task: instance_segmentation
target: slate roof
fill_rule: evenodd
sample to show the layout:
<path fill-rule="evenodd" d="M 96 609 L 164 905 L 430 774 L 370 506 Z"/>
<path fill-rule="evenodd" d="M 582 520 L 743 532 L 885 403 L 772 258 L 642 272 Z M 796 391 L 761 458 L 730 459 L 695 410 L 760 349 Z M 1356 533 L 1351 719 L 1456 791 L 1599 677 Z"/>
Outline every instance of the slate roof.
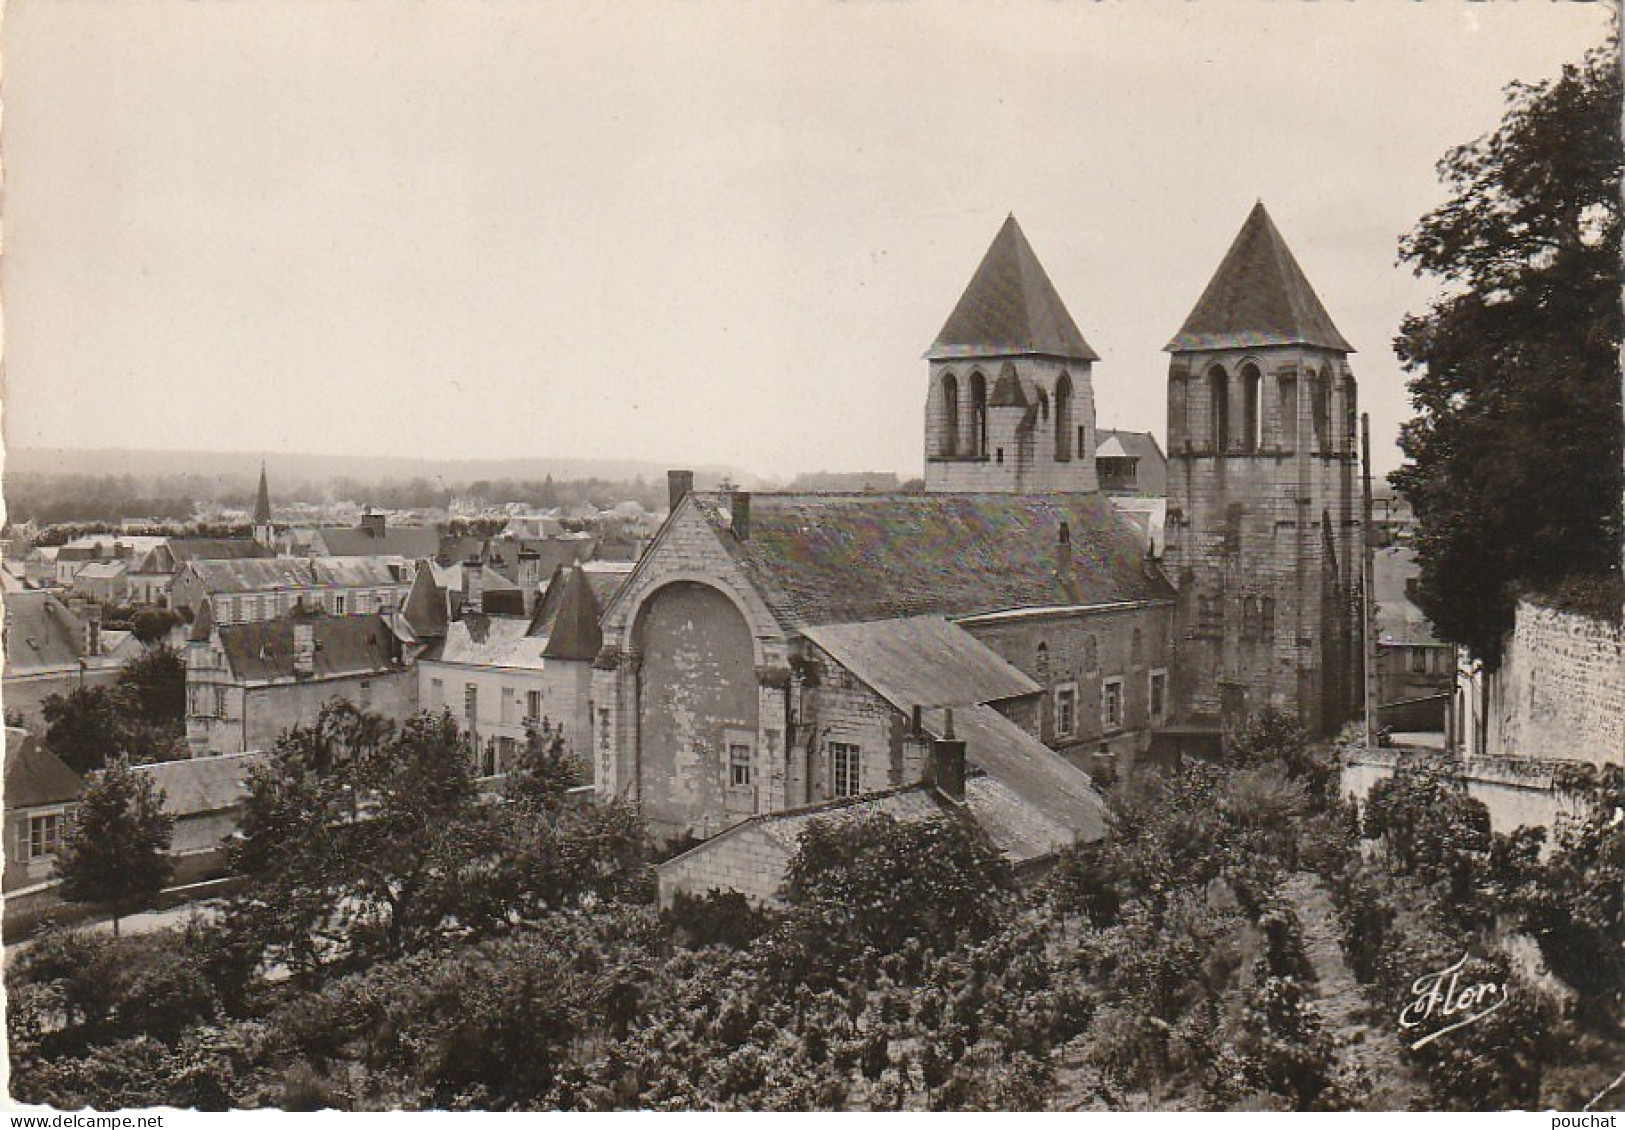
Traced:
<path fill-rule="evenodd" d="M 615 561 L 594 560 L 581 563 L 581 567 L 592 590 L 597 604 L 600 610 L 606 609 L 630 576 L 635 566 L 633 561 Z"/>
<path fill-rule="evenodd" d="M 1081 361 L 1099 360 L 1076 325 L 1012 214 L 1006 219 L 949 318 L 925 356 L 931 360 L 1010 355 L 1041 355 Z"/>
<path fill-rule="evenodd" d="M 269 496 L 267 475 L 265 466 L 263 462 L 258 483 L 255 507 L 252 515 L 254 524 L 266 524 L 272 521 L 272 512 Z"/>
<path fill-rule="evenodd" d="M 805 628 L 805 635 L 890 704 L 906 714 L 914 706 L 932 707 L 987 703 L 1041 692 L 1040 686 L 970 634 L 938 615 L 818 626 Z"/>
<path fill-rule="evenodd" d="M 93 561 L 82 567 L 75 575 L 75 581 L 115 580 L 128 572 L 128 562 L 120 561 Z"/>
<path fill-rule="evenodd" d="M 543 647 L 546 641 L 529 634 L 530 620 L 522 617 L 471 615 L 448 625 L 443 648 L 437 661 L 459 664 L 539 670 L 543 668 Z"/>
<path fill-rule="evenodd" d="M 374 556 L 358 556 L 340 557 L 328 556 L 313 558 L 309 563 L 314 583 L 325 586 L 354 587 L 371 587 L 388 586 L 403 583 L 404 563 L 383 561 Z"/>
<path fill-rule="evenodd" d="M 274 554 L 271 548 L 251 539 L 177 539 L 168 541 L 168 548 L 177 565 L 196 560 L 235 560 L 272 558 Z"/>
<path fill-rule="evenodd" d="M 1255 346 L 1300 344 L 1316 346 L 1346 353 L 1355 351 L 1337 329 L 1261 202 L 1257 203 L 1182 328 L 1165 349 L 1174 353 Z"/>
<path fill-rule="evenodd" d="M 600 608 L 586 573 L 578 565 L 558 571 L 549 582 L 545 597 L 538 606 L 530 628 L 532 634 L 546 636 L 543 656 L 561 660 L 594 660 L 602 645 L 602 634 L 599 626 Z"/>
<path fill-rule="evenodd" d="M 135 771 L 147 774 L 156 786 L 164 792 L 163 811 L 177 817 L 226 811 L 238 807 L 247 794 L 247 778 L 251 769 L 269 760 L 269 754 L 264 752 L 246 753 L 201 757 L 134 766 Z"/>
<path fill-rule="evenodd" d="M 189 563 L 206 593 L 223 594 L 309 588 L 316 582 L 310 563 L 307 559 L 278 557 L 234 560 L 198 560 Z"/>
<path fill-rule="evenodd" d="M 304 621 L 313 625 L 316 648 L 314 679 L 386 673 L 395 670 L 395 636 L 385 617 L 377 616 L 313 616 Z M 294 678 L 294 619 L 282 618 L 274 620 L 219 626 L 218 631 L 229 666 L 238 680 L 254 682 Z"/>
<path fill-rule="evenodd" d="M 84 626 L 60 599 L 48 592 L 19 592 L 6 595 L 4 602 L 4 649 L 6 674 L 25 674 L 30 672 L 76 666 L 84 651 Z"/>
<path fill-rule="evenodd" d="M 323 527 L 317 531 L 328 555 L 340 557 L 367 556 L 394 556 L 415 559 L 436 557 L 440 549 L 440 532 L 434 527 L 389 526 L 379 533 L 358 527 Z"/>
<path fill-rule="evenodd" d="M 1106 832 L 1106 806 L 1089 776 L 990 706 L 978 705 L 953 709 L 954 737 L 966 741 L 966 767 L 977 767 L 1009 790 L 1026 805 L 1035 808 L 1052 826 L 1065 829 L 1068 843 L 1074 837 L 1088 841 L 1103 838 Z M 925 728 L 942 737 L 947 724 L 943 710 L 924 711 Z"/>
<path fill-rule="evenodd" d="M 450 619 L 447 606 L 447 589 L 437 582 L 437 571 L 432 561 L 426 559 L 419 562 L 417 574 L 402 607 L 402 614 L 413 632 L 423 640 L 444 637 Z"/>
<path fill-rule="evenodd" d="M 752 494 L 749 539 L 732 537 L 729 504 L 718 494 L 690 494 L 683 504 L 697 506 L 717 530 L 721 541 L 787 628 L 933 614 L 955 617 L 1017 609 L 1173 599 L 1173 589 L 1159 571 L 1145 563 L 1143 533 L 1097 494 L 1031 495 L 945 493 L 941 494 Z M 1063 554 L 1059 539 L 1062 522 L 1070 529 L 1070 553 Z"/>
<path fill-rule="evenodd" d="M 78 798 L 84 787 L 84 779 L 25 730 L 7 726 L 5 730 L 4 805 L 8 811 L 70 802 Z"/>
<path fill-rule="evenodd" d="M 1112 457 L 1115 453 L 1107 447 L 1114 444 L 1121 453 L 1118 457 L 1136 457 L 1136 490 L 1146 495 L 1165 495 L 1167 488 L 1167 460 L 1152 433 L 1098 428 L 1096 434 L 1097 443 L 1096 458 Z"/>
<path fill-rule="evenodd" d="M 1388 547 L 1374 551 L 1372 562 L 1372 595 L 1375 606 L 1374 615 L 1379 643 L 1394 645 L 1442 645 L 1429 620 L 1409 598 L 1406 591 L 1407 581 L 1420 575 L 1420 566 L 1416 563 L 1414 552 L 1407 547 Z"/>

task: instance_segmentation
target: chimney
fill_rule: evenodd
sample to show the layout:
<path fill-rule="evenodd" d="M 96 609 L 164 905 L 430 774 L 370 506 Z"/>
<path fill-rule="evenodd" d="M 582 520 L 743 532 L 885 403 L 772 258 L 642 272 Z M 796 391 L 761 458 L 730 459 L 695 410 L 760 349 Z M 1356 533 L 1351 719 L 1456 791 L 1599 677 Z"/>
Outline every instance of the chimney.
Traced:
<path fill-rule="evenodd" d="M 360 528 L 366 532 L 370 538 L 385 538 L 386 526 L 386 516 L 382 513 L 369 509 L 360 516 Z"/>
<path fill-rule="evenodd" d="M 464 590 L 464 610 L 483 614 L 483 563 L 477 558 L 471 558 L 464 562 L 463 570 Z"/>
<path fill-rule="evenodd" d="M 923 729 L 922 706 L 916 703 L 912 708 L 911 715 L 911 725 L 910 734 L 916 736 L 920 735 Z"/>
<path fill-rule="evenodd" d="M 682 500 L 693 490 L 694 474 L 691 470 L 668 470 L 668 481 L 669 508 L 674 511 Z"/>
<path fill-rule="evenodd" d="M 945 711 L 944 736 L 932 742 L 932 782 L 939 794 L 954 802 L 963 803 L 965 796 L 966 762 L 966 742 L 954 738 L 952 709 Z"/>
<path fill-rule="evenodd" d="M 737 540 L 744 541 L 748 540 L 750 535 L 750 495 L 748 491 L 736 490 L 731 497 L 731 529 Z"/>
<path fill-rule="evenodd" d="M 294 653 L 293 664 L 296 677 L 314 677 L 315 658 L 314 621 L 303 619 L 294 621 L 293 629 Z"/>
<path fill-rule="evenodd" d="M 518 583 L 522 591 L 524 614 L 528 616 L 532 614 L 537 599 L 540 582 L 540 555 L 537 551 L 521 549 L 517 558 L 517 573 Z"/>

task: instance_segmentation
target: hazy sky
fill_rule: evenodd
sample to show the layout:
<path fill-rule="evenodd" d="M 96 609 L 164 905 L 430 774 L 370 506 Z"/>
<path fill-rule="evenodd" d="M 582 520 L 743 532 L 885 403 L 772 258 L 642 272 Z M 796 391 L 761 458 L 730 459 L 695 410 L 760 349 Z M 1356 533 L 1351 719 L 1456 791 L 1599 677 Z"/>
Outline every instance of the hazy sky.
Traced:
<path fill-rule="evenodd" d="M 1014 212 L 1092 346 L 1099 422 L 1164 434 L 1166 345 L 1257 198 L 1262 197 L 1356 355 L 1381 470 L 1398 463 L 1390 441 L 1408 408 L 1390 339 L 1429 291 L 1395 263 L 1397 237 L 1442 198 L 1433 163 L 1498 122 L 1508 80 L 1546 78 L 1606 35 L 1607 9 L 1575 4 L 1357 3 L 637 3 L 9 0 L 4 27 L 5 441 L 16 446 L 191 448 L 467 456 L 626 455 L 676 464 L 724 462 L 770 475 L 820 468 L 919 471 L 926 367 L 921 359 L 1007 212 Z"/>

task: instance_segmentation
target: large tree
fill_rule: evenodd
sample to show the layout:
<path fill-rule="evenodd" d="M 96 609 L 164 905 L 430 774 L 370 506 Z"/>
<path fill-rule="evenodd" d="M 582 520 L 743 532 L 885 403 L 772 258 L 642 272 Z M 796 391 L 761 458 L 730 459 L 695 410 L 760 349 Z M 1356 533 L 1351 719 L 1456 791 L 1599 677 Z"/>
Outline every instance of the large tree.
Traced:
<path fill-rule="evenodd" d="M 163 812 L 164 791 L 156 789 L 149 774 L 135 772 L 122 756 L 92 777 L 81 800 L 76 817 L 62 843 L 55 864 L 55 873 L 61 878 L 60 895 L 68 901 L 107 905 L 117 937 L 120 918 L 157 894 L 169 880 L 173 869 L 167 854 L 172 839 L 173 817 Z"/>
<path fill-rule="evenodd" d="M 1495 668 L 1518 596 L 1578 577 L 1618 576 L 1621 530 L 1621 406 L 1618 361 L 1621 338 L 1621 79 L 1617 40 L 1548 82 L 1509 86 L 1507 113 L 1494 133 L 1448 152 L 1437 168 L 1452 197 L 1422 219 L 1401 244 L 1401 259 L 1440 284 L 1442 295 L 1426 313 L 1407 317 L 1394 347 L 1409 372 L 1414 416 L 1400 432 L 1407 463 L 1391 477 L 1418 517 L 1419 603 L 1441 633 Z"/>

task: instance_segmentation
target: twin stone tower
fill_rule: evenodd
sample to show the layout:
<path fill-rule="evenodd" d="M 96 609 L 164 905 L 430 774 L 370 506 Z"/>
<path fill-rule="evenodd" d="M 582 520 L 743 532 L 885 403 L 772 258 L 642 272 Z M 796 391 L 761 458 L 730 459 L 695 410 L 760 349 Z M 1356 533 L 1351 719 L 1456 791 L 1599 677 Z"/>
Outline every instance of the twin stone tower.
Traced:
<path fill-rule="evenodd" d="M 1164 571 L 1179 590 L 1173 627 L 1173 729 L 1211 730 L 1223 718 L 1271 708 L 1295 714 L 1314 732 L 1327 732 L 1355 714 L 1359 700 L 1361 653 L 1358 607 L 1362 534 L 1358 494 L 1357 386 L 1347 360 L 1353 349 L 1337 329 L 1261 203 L 1255 206 L 1188 317 L 1169 343 L 1166 438 L 1169 461 Z M 1097 491 L 1093 364 L 1100 359 L 1082 335 L 1012 215 L 1005 222 L 931 349 L 925 428 L 925 483 L 930 492 L 1045 494 Z"/>

